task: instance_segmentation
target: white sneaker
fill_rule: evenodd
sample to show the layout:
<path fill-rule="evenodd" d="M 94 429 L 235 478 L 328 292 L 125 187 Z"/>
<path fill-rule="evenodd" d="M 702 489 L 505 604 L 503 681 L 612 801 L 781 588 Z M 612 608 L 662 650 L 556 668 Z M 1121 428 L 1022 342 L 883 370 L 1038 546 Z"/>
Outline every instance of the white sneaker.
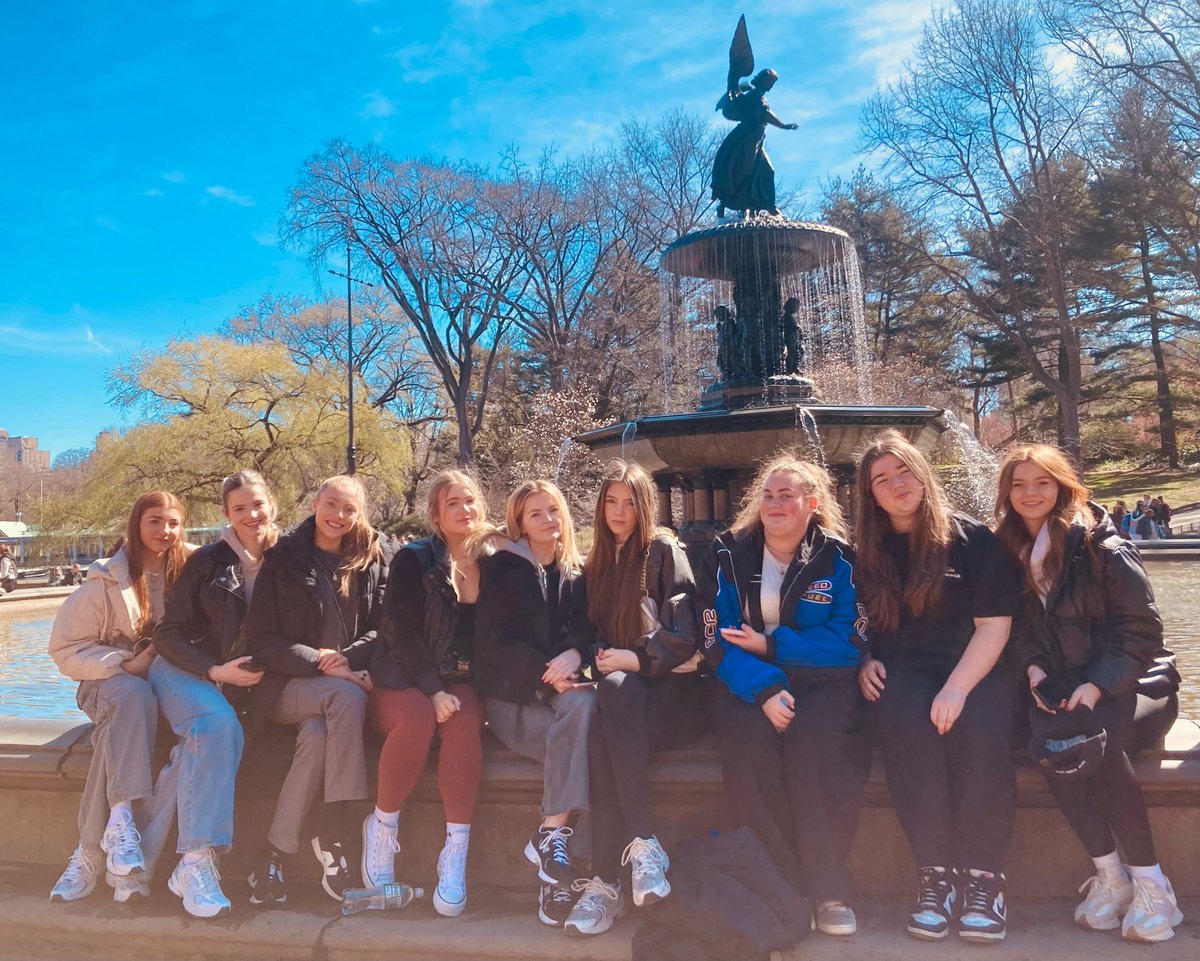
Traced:
<path fill-rule="evenodd" d="M 669 867 L 669 858 L 655 836 L 648 839 L 634 838 L 627 846 L 622 856 L 621 865 L 631 864 L 632 878 L 632 897 L 634 905 L 639 907 L 665 899 L 671 893 L 671 887 L 665 873 Z"/>
<path fill-rule="evenodd" d="M 1125 940 L 1150 943 L 1168 940 L 1174 936 L 1174 927 L 1183 922 L 1183 914 L 1178 908 L 1176 896 L 1168 879 L 1165 888 L 1148 879 L 1133 878 L 1134 897 L 1122 921 L 1122 934 Z"/>
<path fill-rule="evenodd" d="M 853 936 L 857 930 L 856 917 L 851 907 L 841 900 L 828 899 L 820 902 L 817 906 L 815 912 L 815 924 L 817 929 L 828 936 Z"/>
<path fill-rule="evenodd" d="M 1120 877 L 1101 872 L 1087 879 L 1079 888 L 1080 893 L 1086 892 L 1083 900 L 1076 908 L 1074 914 L 1075 923 L 1086 929 L 1097 930 L 1112 930 L 1121 926 L 1123 917 L 1134 897 L 1134 885 L 1123 872 Z"/>
<path fill-rule="evenodd" d="M 398 839 L 398 828 L 384 823 L 372 812 L 364 819 L 362 827 L 362 854 L 361 869 L 363 886 L 368 888 L 384 884 L 394 883 L 394 858 L 401 851 Z"/>
<path fill-rule="evenodd" d="M 50 892 L 50 902 L 68 902 L 82 899 L 91 894 L 96 885 L 103 861 L 102 853 L 95 849 L 80 844 L 70 858 L 66 867 Z"/>
<path fill-rule="evenodd" d="M 437 866 L 438 882 L 433 895 L 433 903 L 436 911 L 441 915 L 447 917 L 455 917 L 461 914 L 465 908 L 467 899 L 466 872 L 468 844 L 452 841 L 448 839 L 440 852 Z"/>
<path fill-rule="evenodd" d="M 105 878 L 106 883 L 113 889 L 113 900 L 118 903 L 126 903 L 136 896 L 144 898 L 149 896 L 150 892 L 149 885 L 145 882 L 143 873 L 139 872 L 126 876 L 114 875 L 106 871 Z"/>
<path fill-rule="evenodd" d="M 135 871 L 145 870 L 145 859 L 140 845 L 141 839 L 132 815 L 127 809 L 121 809 L 107 826 L 102 837 L 101 847 L 107 855 L 106 866 L 108 873 L 120 876 L 126 876 Z"/>
<path fill-rule="evenodd" d="M 572 883 L 572 890 L 581 894 L 564 924 L 565 934 L 572 936 L 601 934 L 611 929 L 615 921 L 623 917 L 626 911 L 626 905 L 620 883 L 608 884 L 598 876 L 590 879 L 578 879 Z"/>
<path fill-rule="evenodd" d="M 211 918 L 231 913 L 231 904 L 219 885 L 220 877 L 212 850 L 208 849 L 199 860 L 188 863 L 181 859 L 168 879 L 168 886 L 171 892 L 182 899 L 184 908 L 192 917 Z"/>

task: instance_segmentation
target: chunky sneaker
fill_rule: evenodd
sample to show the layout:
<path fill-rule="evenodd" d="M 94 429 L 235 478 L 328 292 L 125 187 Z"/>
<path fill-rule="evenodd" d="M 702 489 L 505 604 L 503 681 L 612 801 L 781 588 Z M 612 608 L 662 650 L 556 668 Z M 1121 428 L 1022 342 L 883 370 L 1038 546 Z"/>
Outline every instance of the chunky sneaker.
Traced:
<path fill-rule="evenodd" d="M 340 842 L 331 842 L 324 838 L 317 836 L 310 841 L 314 855 L 322 867 L 321 884 L 326 893 L 335 900 L 342 901 L 342 892 L 353 885 L 349 864 Z"/>
<path fill-rule="evenodd" d="M 548 883 L 567 883 L 573 879 L 573 870 L 567 847 L 567 839 L 574 833 L 570 827 L 547 828 L 541 826 L 527 843 L 524 852 L 527 859 L 538 867 L 538 875 L 541 880 Z"/>
<path fill-rule="evenodd" d="M 957 929 L 959 936 L 965 940 L 986 943 L 1003 941 L 1006 934 L 1006 903 L 1004 889 L 1006 879 L 1003 873 L 999 874 L 976 869 L 969 869 L 959 874 L 965 884 L 961 910 L 958 920 Z"/>
<path fill-rule="evenodd" d="M 171 892 L 182 899 L 184 908 L 192 917 L 211 918 L 229 914 L 231 910 L 231 904 L 219 885 L 220 876 L 212 849 L 207 849 L 198 860 L 187 863 L 181 858 L 168 880 L 168 886 Z"/>
<path fill-rule="evenodd" d="M 816 928 L 826 935 L 835 936 L 846 936 L 855 935 L 857 928 L 856 917 L 852 909 L 843 901 L 831 899 L 822 901 L 816 906 L 815 919 Z"/>
<path fill-rule="evenodd" d="M 947 936 L 951 920 L 954 916 L 957 894 L 956 873 L 942 866 L 925 866 L 920 869 L 920 882 L 916 908 L 908 917 L 907 932 L 915 938 L 927 940 L 939 940 Z"/>
<path fill-rule="evenodd" d="M 284 856 L 276 850 L 270 849 L 260 860 L 255 869 L 247 879 L 252 892 L 250 899 L 250 904 L 262 906 L 284 905 L 289 900 L 284 870 Z"/>
<path fill-rule="evenodd" d="M 575 904 L 575 897 L 570 884 L 562 884 L 544 883 L 540 887 L 538 917 L 543 924 L 556 927 L 562 927 L 564 923 L 571 914 Z"/>
<path fill-rule="evenodd" d="M 143 872 L 139 872 L 126 876 L 119 876 L 106 872 L 105 881 L 113 890 L 113 901 L 119 903 L 126 903 L 135 897 L 146 898 L 150 893 L 149 885 L 144 880 L 145 876 Z"/>
<path fill-rule="evenodd" d="M 80 844 L 70 858 L 66 867 L 50 892 L 50 902 L 68 902 L 86 898 L 94 890 L 104 860 L 102 852 L 94 848 Z"/>
<path fill-rule="evenodd" d="M 120 876 L 126 876 L 135 871 L 145 870 L 145 861 L 141 846 L 141 839 L 132 815 L 127 809 L 121 809 L 114 820 L 109 823 L 104 832 L 100 846 L 107 855 L 106 866 L 108 873 Z"/>
<path fill-rule="evenodd" d="M 362 827 L 362 847 L 361 870 L 363 886 L 369 888 L 394 882 L 394 858 L 400 851 L 397 828 L 383 824 L 372 811 L 364 820 Z"/>
<path fill-rule="evenodd" d="M 439 855 L 437 866 L 438 881 L 433 896 L 433 903 L 436 911 L 441 915 L 447 917 L 455 917 L 461 914 L 465 908 L 467 899 L 466 868 L 468 844 L 447 839 Z"/>
<path fill-rule="evenodd" d="M 1183 922 L 1183 914 L 1178 908 L 1176 896 L 1168 879 L 1165 888 L 1148 879 L 1136 877 L 1133 881 L 1134 893 L 1133 899 L 1122 921 L 1122 936 L 1129 941 L 1152 943 L 1169 940 L 1174 936 L 1174 927 Z"/>
<path fill-rule="evenodd" d="M 564 924 L 565 933 L 570 936 L 602 934 L 612 928 L 615 921 L 623 917 L 626 911 L 626 902 L 619 882 L 612 884 L 606 883 L 599 876 L 588 879 L 580 879 L 573 882 L 571 888 L 579 897 Z"/>
<path fill-rule="evenodd" d="M 671 886 L 664 873 L 669 869 L 669 858 L 655 836 L 648 839 L 634 838 L 624 850 L 621 861 L 622 865 L 630 864 L 632 877 L 632 897 L 634 905 L 639 907 L 665 899 L 671 892 Z"/>
<path fill-rule="evenodd" d="M 1134 885 L 1123 872 L 1120 876 L 1114 876 L 1101 872 L 1085 881 L 1079 889 L 1080 894 L 1086 892 L 1084 899 L 1075 909 L 1074 915 L 1075 923 L 1086 929 L 1097 930 L 1112 930 L 1121 926 L 1122 919 L 1134 897 Z"/>

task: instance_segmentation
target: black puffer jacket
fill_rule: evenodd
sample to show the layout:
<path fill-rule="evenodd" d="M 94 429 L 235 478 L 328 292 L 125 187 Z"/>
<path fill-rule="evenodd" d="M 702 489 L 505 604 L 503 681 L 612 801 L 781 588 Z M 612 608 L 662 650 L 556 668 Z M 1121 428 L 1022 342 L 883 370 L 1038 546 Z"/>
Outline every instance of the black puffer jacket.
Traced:
<path fill-rule="evenodd" d="M 1048 593 L 1044 608 L 1036 594 L 1025 589 L 1009 646 L 1023 681 L 1029 664 L 1036 663 L 1070 686 L 1090 681 L 1111 697 L 1137 690 L 1152 697 L 1162 697 L 1178 689 L 1179 676 L 1174 666 L 1174 655 L 1163 646 L 1163 627 L 1149 580 L 1135 546 L 1121 538 L 1104 509 L 1090 504 L 1096 523 L 1090 530 L 1076 523 L 1068 530 L 1063 571 Z"/>
<path fill-rule="evenodd" d="M 397 689 L 416 687 L 429 696 L 444 690 L 438 675 L 438 666 L 449 649 L 458 623 L 458 601 L 451 579 L 449 552 L 444 540 L 434 535 L 410 543 L 399 549 L 392 560 L 383 601 L 384 615 L 383 624 L 370 667 L 373 682 L 378 686 Z"/>
<path fill-rule="evenodd" d="M 320 634 L 324 621 L 314 544 L 315 520 L 310 516 L 267 551 L 241 631 L 244 653 L 251 654 L 266 666 L 269 673 L 292 677 L 317 676 L 318 649 L 322 646 Z M 383 556 L 357 577 L 357 637 L 341 648 L 352 670 L 367 669 L 381 618 L 389 562 L 394 549 L 392 541 L 384 535 L 376 534 Z"/>

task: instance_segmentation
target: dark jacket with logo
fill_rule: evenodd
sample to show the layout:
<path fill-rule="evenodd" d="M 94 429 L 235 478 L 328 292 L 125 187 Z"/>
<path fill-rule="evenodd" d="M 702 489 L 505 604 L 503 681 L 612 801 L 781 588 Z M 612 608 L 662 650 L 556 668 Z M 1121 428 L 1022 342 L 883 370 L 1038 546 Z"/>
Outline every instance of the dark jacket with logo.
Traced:
<path fill-rule="evenodd" d="M 844 675 L 856 672 L 868 648 L 865 615 L 860 605 L 854 580 L 854 553 L 848 544 L 816 525 L 811 526 L 784 575 L 781 591 L 779 627 L 767 636 L 768 653 L 762 658 L 722 639 L 719 629 L 748 623 L 758 631 L 765 631 L 760 604 L 764 539 L 760 523 L 740 533 L 727 532 L 716 539 L 707 555 L 696 594 L 704 655 L 717 677 L 741 700 L 761 704 L 789 685 L 789 672 L 818 670 Z"/>
<path fill-rule="evenodd" d="M 503 543 L 494 555 L 481 561 L 481 583 L 476 615 L 476 644 L 475 683 L 481 694 L 521 705 L 543 700 L 554 691 L 540 680 L 549 660 L 572 648 L 578 650 L 582 661 L 587 660 L 586 635 L 577 629 L 586 612 L 579 607 L 583 594 L 579 572 L 559 569 L 555 615 L 552 619 L 546 571 L 535 559 L 524 541 Z"/>
<path fill-rule="evenodd" d="M 256 582 L 252 601 L 242 624 L 241 634 L 244 651 L 265 665 L 269 673 L 285 677 L 310 677 L 318 675 L 318 651 L 322 644 L 321 631 L 324 620 L 322 593 L 318 585 L 319 573 L 314 541 L 315 520 L 310 516 L 267 551 Z M 352 670 L 366 669 L 369 665 L 381 618 L 392 542 L 384 535 L 376 534 L 383 556 L 358 575 L 353 589 L 356 605 L 357 635 L 340 647 Z"/>
<path fill-rule="evenodd" d="M 1049 590 L 1044 606 L 1030 587 L 1024 590 L 1010 645 L 1023 680 L 1029 664 L 1036 663 L 1068 686 L 1091 682 L 1111 697 L 1135 691 L 1157 698 L 1168 695 L 1180 687 L 1173 654 L 1163 646 L 1163 627 L 1151 586 L 1135 546 L 1120 536 L 1103 508 L 1090 504 L 1096 523 L 1091 529 L 1073 523 L 1066 538 L 1064 569 Z"/>

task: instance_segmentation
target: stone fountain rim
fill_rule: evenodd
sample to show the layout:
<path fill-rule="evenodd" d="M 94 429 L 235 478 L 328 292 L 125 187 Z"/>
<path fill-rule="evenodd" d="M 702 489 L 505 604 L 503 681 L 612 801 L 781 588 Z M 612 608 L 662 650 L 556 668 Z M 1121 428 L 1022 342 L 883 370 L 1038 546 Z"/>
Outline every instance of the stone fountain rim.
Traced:
<path fill-rule="evenodd" d="M 674 251 L 710 237 L 763 232 L 807 233 L 834 236 L 852 243 L 852 239 L 848 233 L 832 225 L 813 222 L 792 220 L 784 217 L 763 216 L 749 219 L 725 221 L 704 229 L 691 231 L 678 238 L 664 249 L 660 259 L 665 257 Z"/>

